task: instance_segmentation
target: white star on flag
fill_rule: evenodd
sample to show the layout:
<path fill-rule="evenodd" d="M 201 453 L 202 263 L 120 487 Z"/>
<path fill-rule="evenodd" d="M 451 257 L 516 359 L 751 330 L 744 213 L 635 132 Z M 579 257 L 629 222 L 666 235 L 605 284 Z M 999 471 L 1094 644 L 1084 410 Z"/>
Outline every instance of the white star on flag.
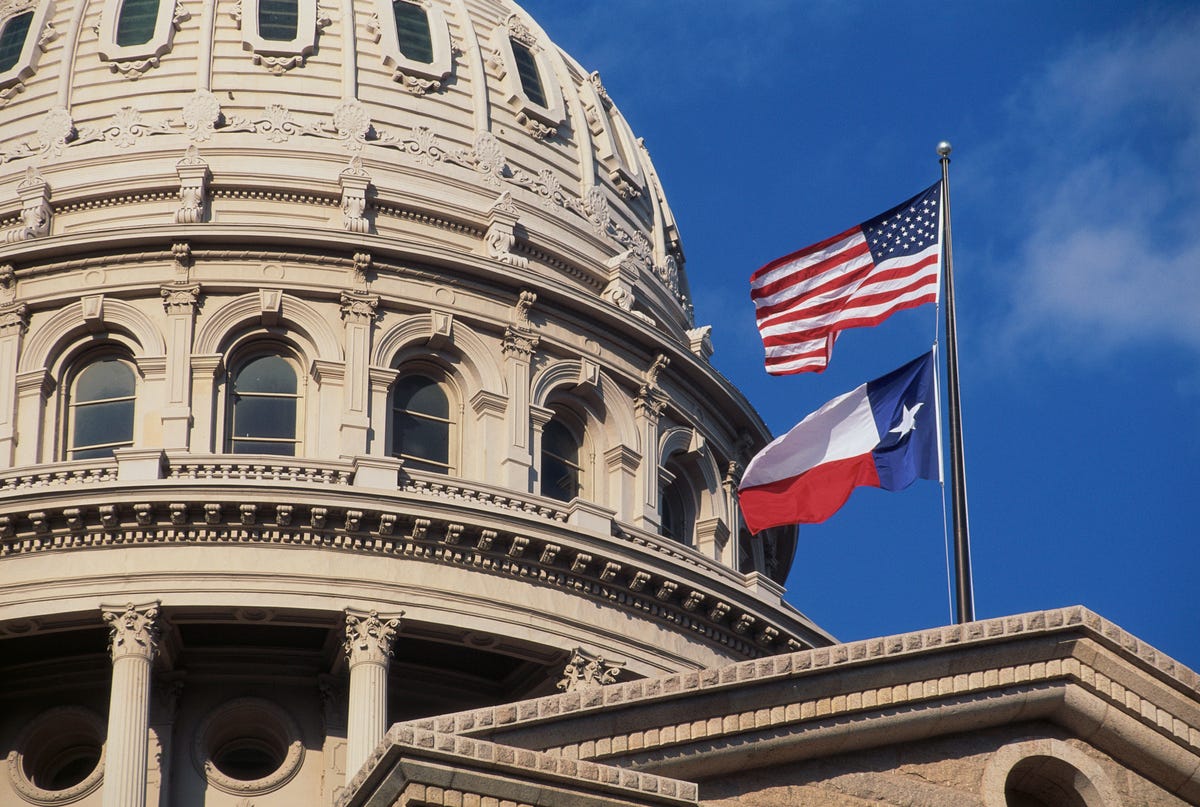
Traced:
<path fill-rule="evenodd" d="M 915 428 L 915 421 L 916 415 L 919 410 L 924 404 L 924 402 L 918 402 L 914 407 L 910 408 L 906 406 L 902 407 L 903 412 L 900 424 L 889 431 L 892 433 L 897 433 L 902 437 L 906 435 Z"/>

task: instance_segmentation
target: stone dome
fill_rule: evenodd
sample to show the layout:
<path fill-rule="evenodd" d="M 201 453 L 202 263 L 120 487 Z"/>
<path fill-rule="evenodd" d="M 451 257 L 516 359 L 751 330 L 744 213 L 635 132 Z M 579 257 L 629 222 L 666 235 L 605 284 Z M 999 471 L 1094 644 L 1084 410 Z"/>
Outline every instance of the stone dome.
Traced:
<path fill-rule="evenodd" d="M 710 365 L 708 330 L 693 325 L 676 228 L 651 163 L 597 78 L 556 48 L 518 7 L 497 0 L 0 0 L 0 569 L 0 755 L 10 759 L 0 803 L 145 804 L 197 805 L 274 797 L 295 805 L 328 804 L 376 746 L 388 722 L 516 701 L 575 685 L 682 672 L 831 643 L 831 637 L 781 599 L 796 532 L 746 535 L 734 493 L 741 466 L 770 436 L 749 403 Z M 78 739 L 66 765 L 59 737 Z"/>
<path fill-rule="evenodd" d="M 501 0 L 423 0 L 400 5 L 409 17 L 393 14 L 393 3 L 374 0 L 341 3 L 292 2 L 292 24 L 281 34 L 271 26 L 271 0 L 213 3 L 159 0 L 140 3 L 141 29 L 120 1 L 77 3 L 7 0 L 0 18 L 29 16 L 29 32 L 8 69 L 0 72 L 0 217 L 13 240 L 31 223 L 21 216 L 19 183 L 46 185 L 57 219 L 54 230 L 85 239 L 112 238 L 131 225 L 205 222 L 212 230 L 272 220 L 281 239 L 326 237 L 365 247 L 378 238 L 420 241 L 443 255 L 466 251 L 482 254 L 501 275 L 515 274 L 569 294 L 596 296 L 681 343 L 693 325 L 677 230 L 648 156 L 599 80 L 556 47 L 519 7 Z M 118 45 L 120 36 L 147 39 L 139 45 Z"/>

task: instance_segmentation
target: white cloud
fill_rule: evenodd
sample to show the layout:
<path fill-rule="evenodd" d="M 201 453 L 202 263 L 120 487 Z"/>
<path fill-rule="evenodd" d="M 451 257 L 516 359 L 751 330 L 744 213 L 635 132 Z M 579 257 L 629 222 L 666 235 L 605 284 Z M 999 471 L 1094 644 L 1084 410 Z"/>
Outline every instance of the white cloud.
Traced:
<path fill-rule="evenodd" d="M 1007 127 L 1021 134 L 997 150 L 1010 165 L 1024 165 L 1012 204 L 1016 218 L 1023 218 L 1024 241 L 992 271 L 1010 276 L 1011 307 L 1001 336 L 1024 344 L 1035 341 L 1052 353 L 1097 359 L 1115 349 L 1166 339 L 1200 352 L 1200 93 L 1200 13 L 1145 20 L 1120 34 L 1072 48 L 1028 84 L 1012 102 Z"/>

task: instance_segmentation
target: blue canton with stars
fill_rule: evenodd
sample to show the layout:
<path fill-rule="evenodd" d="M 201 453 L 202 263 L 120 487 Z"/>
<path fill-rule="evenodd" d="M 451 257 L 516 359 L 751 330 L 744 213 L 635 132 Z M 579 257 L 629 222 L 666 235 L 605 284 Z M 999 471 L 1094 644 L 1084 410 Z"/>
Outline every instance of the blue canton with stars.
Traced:
<path fill-rule="evenodd" d="M 908 256 L 921 252 L 937 242 L 939 225 L 940 181 L 923 192 L 862 224 L 861 228 L 875 263 Z"/>

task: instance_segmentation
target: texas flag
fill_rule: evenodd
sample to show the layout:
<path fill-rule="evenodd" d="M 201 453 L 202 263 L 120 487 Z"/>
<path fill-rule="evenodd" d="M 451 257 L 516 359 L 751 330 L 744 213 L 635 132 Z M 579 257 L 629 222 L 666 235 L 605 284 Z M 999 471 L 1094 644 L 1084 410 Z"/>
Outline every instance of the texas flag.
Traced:
<path fill-rule="evenodd" d="M 933 355 L 931 351 L 894 371 L 828 402 L 784 435 L 773 441 L 750 461 L 739 488 L 739 499 L 747 527 L 754 533 L 778 525 L 823 522 L 838 510 L 857 486 L 871 486 L 893 491 L 906 489 L 916 478 L 940 480 Z"/>

